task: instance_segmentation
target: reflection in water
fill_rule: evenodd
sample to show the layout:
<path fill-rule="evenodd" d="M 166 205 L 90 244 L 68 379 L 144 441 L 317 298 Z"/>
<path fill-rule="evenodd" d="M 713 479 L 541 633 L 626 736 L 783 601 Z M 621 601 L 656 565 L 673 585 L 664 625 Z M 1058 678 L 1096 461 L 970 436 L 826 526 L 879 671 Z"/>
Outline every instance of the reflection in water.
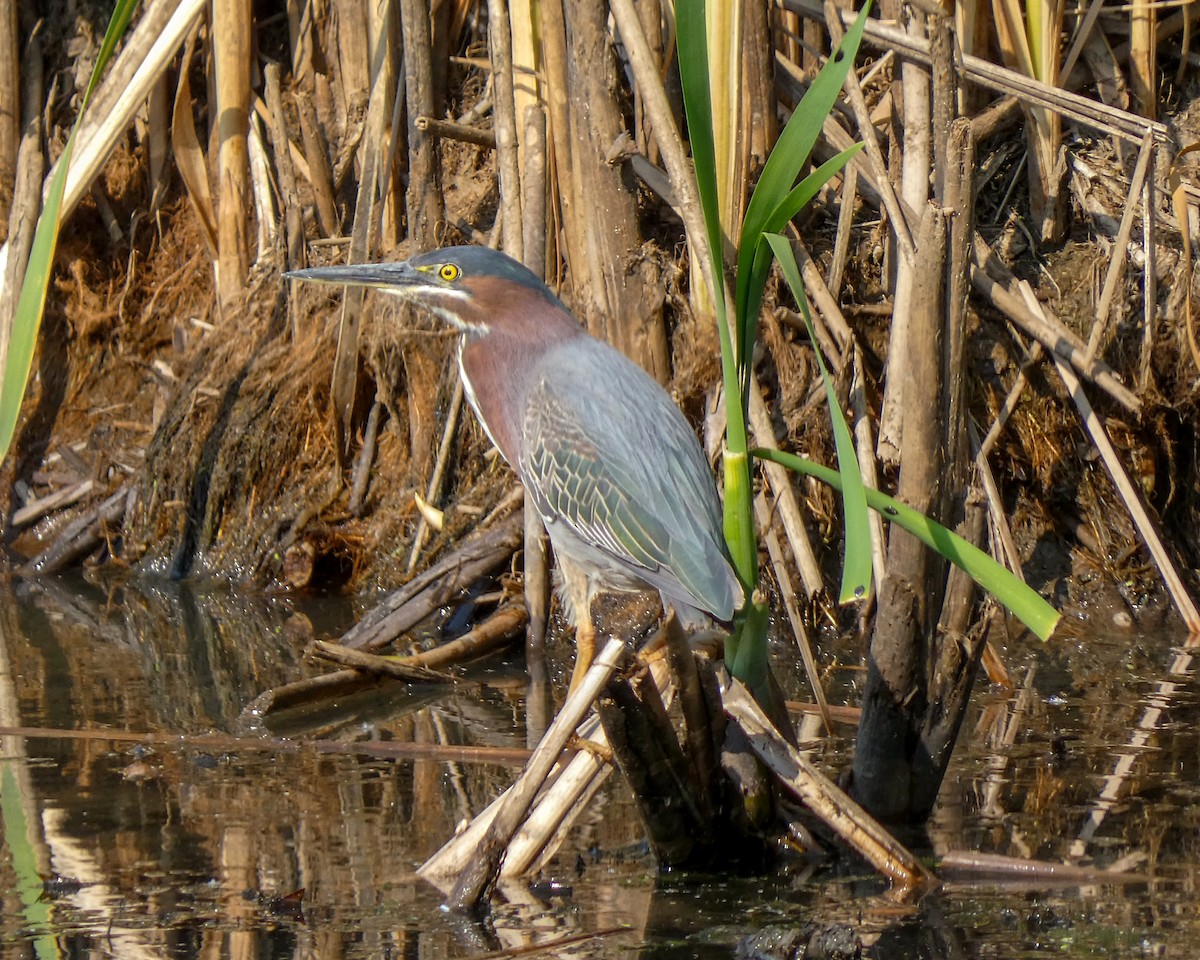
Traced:
<path fill-rule="evenodd" d="M 898 907 L 865 868 L 847 859 L 818 865 L 788 860 L 770 877 L 652 876 L 636 814 L 616 778 L 593 800 L 576 834 L 543 878 L 532 884 L 502 884 L 485 923 L 451 917 L 438 910 L 439 892 L 413 877 L 417 866 L 516 775 L 512 764 L 391 758 L 198 739 L 201 734 L 240 733 L 239 715 L 256 694 L 316 669 L 304 662 L 293 618 L 311 619 L 318 633 L 338 633 L 328 607 L 303 608 L 226 591 L 195 592 L 176 584 L 99 591 L 84 584 L 48 581 L 12 586 L 0 601 L 0 790 L 5 844 L 0 852 L 0 935 L 15 955 L 91 957 L 465 957 L 607 930 L 604 936 L 556 951 L 561 956 L 727 957 L 741 938 L 758 933 L 761 944 L 861 943 L 868 956 L 1087 956 L 1125 950 L 1183 956 L 1200 932 L 1196 907 L 1200 756 L 1194 679 L 1179 668 L 1167 639 L 1009 649 L 1017 692 L 981 690 L 925 844 L 935 852 L 966 849 L 1063 860 L 1081 832 L 1089 803 L 1151 704 L 1159 721 L 1132 760 L 1132 777 L 1088 842 L 1094 863 L 1130 865 L 1148 878 L 1139 887 L 1007 889 L 996 884 L 957 884 L 913 907 Z M 513 749 L 526 746 L 525 682 L 517 666 L 491 667 L 491 686 L 412 690 L 392 683 L 271 726 L 270 735 L 360 743 L 470 744 Z M 819 758 L 832 769 L 844 764 L 846 743 L 825 743 Z M 536 727 L 547 722 L 547 687 L 534 684 Z M 135 742 L 129 733 L 171 734 L 179 741 Z M 62 734 L 18 735 L 16 727 L 57 728 Z M 82 738 L 65 732 L 111 730 L 113 739 Z"/>

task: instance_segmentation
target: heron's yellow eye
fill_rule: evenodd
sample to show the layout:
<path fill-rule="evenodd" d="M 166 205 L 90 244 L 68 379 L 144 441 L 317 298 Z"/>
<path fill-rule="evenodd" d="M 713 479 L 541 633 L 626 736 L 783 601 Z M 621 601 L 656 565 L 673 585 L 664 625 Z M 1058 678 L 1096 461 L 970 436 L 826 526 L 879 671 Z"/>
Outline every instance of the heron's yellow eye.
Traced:
<path fill-rule="evenodd" d="M 455 281 L 460 275 L 460 270 L 454 263 L 447 263 L 440 266 L 438 273 L 439 277 L 444 281 L 449 282 Z"/>

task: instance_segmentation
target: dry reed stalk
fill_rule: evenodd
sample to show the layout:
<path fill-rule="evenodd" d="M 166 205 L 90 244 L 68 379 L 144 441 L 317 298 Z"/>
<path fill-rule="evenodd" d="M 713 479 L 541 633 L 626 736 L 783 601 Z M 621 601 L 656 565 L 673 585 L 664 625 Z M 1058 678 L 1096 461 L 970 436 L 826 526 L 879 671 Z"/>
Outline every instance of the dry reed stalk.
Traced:
<path fill-rule="evenodd" d="M 5 368 L 13 321 L 32 245 L 37 222 L 42 206 L 42 195 L 45 160 L 42 146 L 43 62 L 40 37 L 35 35 L 30 41 L 22 61 L 22 81 L 24 126 L 17 156 L 18 161 L 7 225 L 8 239 L 0 250 L 0 370 Z"/>
<path fill-rule="evenodd" d="M 164 76 L 153 86 L 147 106 L 148 112 L 146 136 L 148 160 L 148 178 L 151 189 L 149 210 L 152 215 L 157 214 L 166 198 L 170 183 L 168 164 L 170 151 L 169 144 L 171 105 L 168 79 Z"/>
<path fill-rule="evenodd" d="M 1133 109 L 1152 121 L 1157 118 L 1158 93 L 1156 24 L 1157 20 L 1157 4 L 1152 0 L 1132 0 L 1130 8 L 1130 85 L 1134 98 Z"/>
<path fill-rule="evenodd" d="M 224 319 L 231 321 L 242 313 L 249 265 L 246 230 L 249 216 L 248 199 L 250 193 L 248 143 L 252 23 L 250 0 L 213 0 L 213 25 L 212 39 L 216 94 L 217 184 L 217 288 L 219 308 Z"/>
<path fill-rule="evenodd" d="M 1118 284 L 1123 277 L 1132 228 L 1153 152 L 1157 147 L 1149 130 L 1139 153 L 1110 260 L 1096 312 L 1096 318 L 1089 336 L 1085 358 L 1085 363 L 1091 363 L 1102 349 L 1107 328 L 1113 299 Z M 1186 221 L 1182 221 L 1185 247 L 1189 243 Z M 1147 208 L 1142 215 L 1154 217 L 1153 208 Z M 1150 258 L 1147 257 L 1146 272 L 1150 271 Z"/>
<path fill-rule="evenodd" d="M 1053 110 L 1088 128 L 1139 145 L 1149 129 L 1159 143 L 1170 142 L 1171 136 L 1165 125 L 1021 74 L 977 57 L 963 55 L 957 67 L 966 79 L 998 93 L 1015 96 L 1031 104 Z M 908 36 L 902 29 L 874 19 L 867 21 L 863 42 L 926 63 L 931 63 L 929 44 Z M 781 0 L 785 8 L 813 17 L 823 17 L 821 0 Z M 841 12 L 841 21 L 852 18 L 853 14 Z"/>
<path fill-rule="evenodd" d="M 1068 392 L 1079 409 L 1084 425 L 1108 471 L 1110 476 L 1150 554 L 1188 630 L 1193 633 L 1200 632 L 1200 615 L 1158 534 L 1156 526 L 1146 510 L 1134 484 L 1130 481 L 1108 436 L 1102 420 L 1095 412 L 1074 370 L 1061 356 L 1056 354 L 1055 363 Z M 1021 281 L 1020 291 L 1029 310 L 1035 313 L 1041 312 L 1041 305 L 1026 282 Z"/>
<path fill-rule="evenodd" d="M 808 597 L 818 596 L 825 589 L 820 567 L 804 524 L 792 483 L 792 474 L 780 465 L 765 461 L 762 466 L 773 495 L 799 573 Z M 768 449 L 778 449 L 770 414 L 762 397 L 761 387 L 755 377 L 749 389 L 749 423 L 755 444 Z"/>
<path fill-rule="evenodd" d="M 324 0 L 286 0 L 289 35 L 289 48 L 291 52 L 291 72 L 294 83 L 302 89 L 306 89 L 312 73 L 313 51 L 313 30 L 314 20 L 324 12 Z"/>
<path fill-rule="evenodd" d="M 397 95 L 401 42 L 398 12 L 394 0 L 370 0 L 367 7 L 368 19 L 368 36 L 371 54 L 372 94 L 383 76 L 382 102 L 378 105 L 381 115 L 373 118 L 375 125 L 364 132 L 366 136 L 380 136 L 382 145 L 380 167 L 376 176 L 380 204 L 377 249 L 385 255 L 396 247 L 402 235 L 402 183 L 396 161 L 398 131 L 400 119 L 398 111 L 401 100 Z"/>
<path fill-rule="evenodd" d="M 945 327 L 946 445 L 954 475 L 949 488 L 953 496 L 965 487 L 967 462 L 965 384 L 967 328 L 967 309 L 974 228 L 975 181 L 975 143 L 970 122 L 961 116 L 951 123 L 948 131 L 944 181 L 940 201 L 953 212 L 950 228 L 946 302 L 947 307 Z"/>
<path fill-rule="evenodd" d="M 837 225 L 830 264 L 825 280 L 826 286 L 835 299 L 840 296 L 844 273 L 848 259 L 854 213 L 858 198 L 857 185 L 857 167 L 853 164 L 849 164 L 843 174 L 842 187 L 838 195 L 839 209 Z"/>
<path fill-rule="evenodd" d="M 570 268 L 571 300 L 576 315 L 593 334 L 609 341 L 663 383 L 668 379 L 670 363 L 663 317 L 664 294 L 657 263 L 644 254 L 635 195 L 624 186 L 621 167 L 608 163 L 607 156 L 614 142 L 627 131 L 616 95 L 618 66 L 604 8 L 590 0 L 565 0 L 563 34 L 546 29 L 547 90 L 553 87 L 549 69 L 564 69 L 574 108 L 566 113 L 569 156 L 554 153 L 562 206 L 562 252 Z M 640 20 L 631 8 L 633 27 L 641 37 Z M 555 118 L 552 99 L 552 131 Z"/>
<path fill-rule="evenodd" d="M 457 913 L 472 911 L 495 882 L 508 844 L 516 833 L 565 745 L 612 675 L 625 652 L 625 642 L 614 636 L 608 640 L 576 689 L 569 696 L 518 780 L 509 790 L 470 862 L 460 875 L 445 905 Z"/>
<path fill-rule="evenodd" d="M 281 67 L 276 63 L 268 63 L 264 69 L 264 83 L 276 174 L 285 220 L 286 242 L 286 266 L 291 270 L 302 268 L 306 263 L 301 206 L 296 184 L 295 172 L 291 154 L 291 143 L 288 136 L 282 94 Z"/>
<path fill-rule="evenodd" d="M 331 22 L 335 32 L 332 39 L 336 46 L 336 75 L 341 114 L 349 123 L 357 116 L 361 116 L 376 73 L 373 62 L 368 23 L 368 0 L 339 0 L 331 7 L 334 14 Z M 364 171 L 358 169 L 360 177 Z"/>
<path fill-rule="evenodd" d="M 628 54 L 630 67 L 645 108 L 647 118 L 662 153 L 662 159 L 678 201 L 677 211 L 683 221 L 691 254 L 690 261 L 694 269 L 699 269 L 710 291 L 716 290 L 716 280 L 712 275 L 712 257 L 702 219 L 693 175 L 664 85 L 656 66 L 653 54 L 631 0 L 610 0 L 610 10 Z M 733 315 L 731 299 L 729 314 Z"/>
<path fill-rule="evenodd" d="M 501 878 L 520 877 L 532 871 L 548 838 L 556 835 L 565 811 L 579 809 L 612 772 L 612 764 L 599 753 L 607 750 L 607 741 L 597 718 L 593 714 L 576 731 L 577 740 L 587 747 L 560 759 L 560 765 L 548 775 L 545 789 L 510 843 L 501 868 Z M 417 869 L 417 874 L 448 893 L 451 881 L 466 868 L 508 794 L 507 789 L 478 813 L 466 828 L 459 831 Z"/>
<path fill-rule="evenodd" d="M 16 0 L 0 0 L 0 219 L 7 220 L 10 208 L 8 202 L 11 197 L 17 171 L 17 158 L 21 137 L 21 101 L 19 40 L 18 5 Z"/>
<path fill-rule="evenodd" d="M 346 263 L 366 262 L 376 248 L 383 202 L 378 192 L 386 151 L 388 124 L 391 114 L 390 98 L 396 78 L 383 69 L 375 79 L 368 102 L 365 134 L 361 147 L 361 170 Z M 346 461 L 354 434 L 352 419 L 356 400 L 362 313 L 365 289 L 350 287 L 344 291 L 332 377 L 331 390 L 338 433 L 337 452 L 339 463 Z"/>
<path fill-rule="evenodd" d="M 383 403 L 377 399 L 373 402 L 364 428 L 362 444 L 356 457 L 351 477 L 350 492 L 347 509 L 350 515 L 357 518 L 363 516 L 365 509 L 366 496 L 370 480 L 372 466 L 376 452 L 379 424 L 383 410 Z"/>
<path fill-rule="evenodd" d="M 517 128 L 517 102 L 515 90 L 512 38 L 506 0 L 488 0 L 489 22 L 488 38 L 494 88 L 494 127 L 499 171 L 501 234 L 501 249 L 516 260 L 523 261 L 522 197 Z M 522 96 L 522 106 L 528 101 L 528 96 Z"/>
<path fill-rule="evenodd" d="M 1065 8 L 1065 0 L 1037 0 L 1022 6 L 1014 0 L 993 0 L 997 32 L 1003 57 L 1010 68 L 1052 87 L 1059 85 L 1061 63 L 1059 45 Z M 1065 227 L 1063 183 L 1066 165 L 1062 150 L 1062 119 L 1059 112 L 1034 103 L 1024 103 L 1023 108 L 1027 118 L 1028 163 L 1031 211 L 1038 226 L 1042 243 L 1053 243 L 1059 240 Z"/>
<path fill-rule="evenodd" d="M 979 482 L 982 487 L 986 501 L 993 535 L 992 539 L 993 545 L 992 550 L 997 560 L 1005 565 L 1021 580 L 1025 580 L 1020 559 L 1020 554 L 1015 544 L 1004 508 L 1003 501 L 984 449 L 973 426 L 969 424 L 969 432 L 973 443 L 977 448 L 974 461 Z"/>
<path fill-rule="evenodd" d="M 436 116 L 429 16 L 427 6 L 419 0 L 400 0 L 401 19 L 404 47 L 405 92 L 408 123 L 408 170 L 409 182 L 406 198 L 408 238 L 415 250 L 433 249 L 437 244 L 439 227 L 445 216 L 441 177 L 441 166 L 437 159 L 437 139 L 418 129 L 415 122 L 419 116 Z"/>
<path fill-rule="evenodd" d="M 916 215 L 894 190 L 891 178 L 857 73 L 851 69 L 847 76 L 845 87 L 846 98 L 865 146 L 866 162 L 857 168 L 863 172 L 864 165 L 879 194 L 904 260 L 911 260 L 914 252 L 913 230 L 916 224 Z M 823 18 L 830 32 L 832 43 L 840 43 L 845 31 L 839 12 L 828 7 L 823 13 L 820 4 L 815 4 L 813 11 L 804 11 L 816 18 Z M 832 115 L 825 121 L 826 136 L 832 134 L 831 142 L 836 150 L 846 150 L 853 142 Z M 850 162 L 860 164 L 861 155 Z M 866 25 L 868 29 L 874 21 L 868 20 Z"/>
<path fill-rule="evenodd" d="M 547 173 L 546 115 L 540 103 L 533 103 L 525 109 L 523 134 L 521 141 L 524 155 L 522 183 L 523 234 L 522 247 L 525 265 L 541 278 L 546 278 L 547 260 L 547 205 L 549 188 Z M 523 568 L 525 597 L 529 618 L 526 634 L 527 656 L 535 660 L 543 657 L 550 600 L 549 543 L 542 520 L 533 504 L 527 501 L 524 513 L 524 537 Z"/>
<path fill-rule="evenodd" d="M 107 72 L 81 125 L 64 192 L 61 217 L 65 220 L 86 193 L 157 82 L 172 65 L 185 39 L 206 8 L 206 0 L 181 0 L 177 5 L 168 0 L 161 0 L 147 7 Z"/>
<path fill-rule="evenodd" d="M 739 682 L 730 680 L 727 675 L 722 678 L 722 700 L 727 713 L 745 732 L 754 751 L 794 794 L 802 800 L 808 809 L 841 837 L 877 870 L 892 881 L 900 891 L 929 889 L 937 884 L 937 879 L 904 847 L 864 810 L 782 738 L 751 696 Z"/>
<path fill-rule="evenodd" d="M 892 318 L 889 327 L 889 362 L 878 428 L 877 457 L 893 463 L 900 462 L 902 443 L 908 443 L 904 436 L 905 410 L 920 400 L 906 393 L 915 383 L 905 368 L 906 344 L 911 341 L 910 320 L 918 281 L 914 273 L 929 270 L 926 253 L 916 246 L 913 257 L 901 257 L 896 266 Z M 900 199 L 906 208 L 916 211 L 923 208 L 929 196 L 932 153 L 931 134 L 932 97 L 932 75 L 929 66 L 905 59 L 901 66 L 903 129 L 901 154 Z M 908 36 L 920 42 L 926 42 L 926 17 L 914 10 L 910 13 L 906 28 Z M 835 20 L 836 14 L 826 0 L 826 20 Z"/>
<path fill-rule="evenodd" d="M 258 254 L 275 251 L 279 217 L 275 202 L 277 183 L 270 170 L 261 113 L 265 111 L 265 106 L 262 111 L 257 110 L 250 115 L 247 141 L 250 179 L 255 215 L 258 230 L 256 248 Z"/>
<path fill-rule="evenodd" d="M 1102 360 L 1094 359 L 1090 364 L 1086 362 L 1087 346 L 1077 335 L 1043 307 L 1036 311 L 1030 309 L 1019 293 L 1010 288 L 1015 279 L 1002 266 L 980 234 L 976 232 L 973 239 L 974 261 L 971 270 L 971 284 L 976 293 L 987 299 L 1019 328 L 1057 356 L 1062 356 L 1084 377 L 1104 391 L 1114 400 L 1128 410 L 1135 413 L 1141 410 L 1142 402 Z M 1005 274 L 1003 280 L 998 280 L 989 273 L 994 271 Z"/>
<path fill-rule="evenodd" d="M 525 140 L 523 136 L 525 120 L 530 109 L 542 107 L 542 96 L 539 75 L 540 68 L 538 27 L 537 22 L 541 5 L 534 6 L 533 0 L 508 0 L 508 19 L 507 29 L 509 37 L 510 67 L 509 81 L 512 91 L 514 127 L 513 135 L 518 151 L 518 169 L 523 174 L 526 169 L 527 157 Z M 491 26 L 493 16 L 489 11 L 489 43 L 493 38 Z"/>
<path fill-rule="evenodd" d="M 320 235 L 325 238 L 335 237 L 341 235 L 341 225 L 335 202 L 329 160 L 328 147 L 312 99 L 306 96 L 296 96 L 295 102 L 299 118 L 309 184 L 313 192 L 316 217 Z"/>
<path fill-rule="evenodd" d="M 1147 174 L 1142 186 L 1143 232 L 1143 250 L 1144 254 L 1142 304 L 1143 308 L 1142 343 L 1139 359 L 1138 384 L 1143 393 L 1149 390 L 1151 378 L 1151 364 L 1158 322 L 1157 263 L 1158 248 L 1156 237 L 1158 216 L 1155 200 L 1156 179 L 1155 168 L 1155 151 L 1149 151 Z M 1189 226 L 1185 223 L 1181 224 L 1181 229 L 1186 232 Z M 1190 284 L 1187 291 L 1190 297 Z"/>

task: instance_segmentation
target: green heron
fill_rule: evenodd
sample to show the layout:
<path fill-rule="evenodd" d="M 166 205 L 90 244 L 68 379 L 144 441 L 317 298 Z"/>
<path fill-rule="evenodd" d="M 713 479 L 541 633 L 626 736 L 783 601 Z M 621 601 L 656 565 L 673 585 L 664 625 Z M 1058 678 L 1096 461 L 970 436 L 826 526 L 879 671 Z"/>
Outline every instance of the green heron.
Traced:
<path fill-rule="evenodd" d="M 576 630 L 577 654 L 572 686 L 591 663 L 595 639 L 590 603 L 597 592 L 657 589 L 665 607 L 673 606 L 685 627 L 704 622 L 704 615 L 729 622 L 743 602 L 743 590 L 725 554 L 720 506 L 711 471 L 691 428 L 667 393 L 652 377 L 614 348 L 588 334 L 558 298 L 530 270 L 498 251 L 465 245 L 438 250 L 398 263 L 334 266 L 293 271 L 286 277 L 330 284 L 377 288 L 432 312 L 462 332 L 458 356 L 465 393 L 487 435 L 519 477 L 546 526 L 561 571 L 564 598 Z"/>

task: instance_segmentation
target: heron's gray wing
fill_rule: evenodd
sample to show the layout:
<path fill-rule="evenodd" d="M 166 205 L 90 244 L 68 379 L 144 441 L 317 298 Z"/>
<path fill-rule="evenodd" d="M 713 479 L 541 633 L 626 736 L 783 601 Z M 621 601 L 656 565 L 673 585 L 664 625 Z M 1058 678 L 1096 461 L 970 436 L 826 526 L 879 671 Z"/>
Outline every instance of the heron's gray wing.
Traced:
<path fill-rule="evenodd" d="M 540 371 L 528 397 L 524 427 L 523 460 L 518 469 L 536 506 L 549 523 L 562 522 L 584 541 L 600 549 L 663 592 L 728 620 L 741 601 L 741 591 L 720 546 L 721 514 L 709 467 L 689 426 L 671 400 L 641 369 L 598 341 L 574 342 L 571 354 L 550 358 Z"/>

